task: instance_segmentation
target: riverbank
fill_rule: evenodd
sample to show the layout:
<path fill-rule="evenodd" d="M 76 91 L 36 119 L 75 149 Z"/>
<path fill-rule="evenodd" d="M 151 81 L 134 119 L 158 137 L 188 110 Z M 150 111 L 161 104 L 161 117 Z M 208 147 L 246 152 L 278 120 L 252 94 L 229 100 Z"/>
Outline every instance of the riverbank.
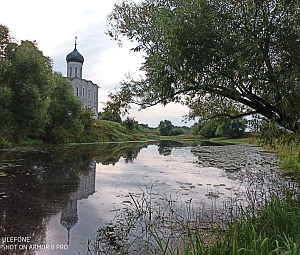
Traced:
<path fill-rule="evenodd" d="M 130 129 L 124 125 L 120 123 L 110 121 L 102 120 L 94 120 L 93 125 L 88 130 L 81 133 L 80 135 L 69 132 L 65 132 L 57 135 L 57 137 L 53 140 L 46 141 L 26 138 L 26 139 L 15 141 L 12 139 L 0 138 L 0 148 L 10 148 L 22 146 L 38 146 L 50 144 L 57 144 L 80 143 L 85 143 L 108 142 L 131 141 L 135 140 L 139 141 L 142 140 L 146 140 L 145 134 L 136 129 Z"/>
<path fill-rule="evenodd" d="M 278 144 L 274 147 L 270 147 L 263 145 L 259 139 L 259 134 L 255 132 L 246 132 L 243 137 L 235 139 L 227 137 L 219 137 L 207 139 L 197 135 L 193 135 L 189 133 L 176 136 L 161 136 L 156 132 L 144 132 L 134 128 L 131 129 L 120 123 L 103 120 L 95 120 L 90 130 L 84 132 L 80 135 L 75 135 L 71 133 L 66 133 L 59 136 L 60 138 L 50 142 L 50 144 L 86 143 L 113 142 L 138 141 L 155 140 L 159 141 L 163 140 L 178 141 L 191 144 L 192 145 L 194 141 L 200 141 L 224 144 L 229 143 L 244 143 L 257 144 L 272 152 L 276 153 L 281 159 L 280 167 L 284 174 L 300 180 L 300 151 L 298 146 L 289 147 L 289 146 Z M 7 148 L 35 146 L 41 146 L 49 144 L 44 141 L 35 139 L 26 139 L 15 142 L 5 139 L 0 139 L 0 148 Z"/>
<path fill-rule="evenodd" d="M 300 196 L 298 187 L 284 187 L 281 193 L 271 192 L 271 197 L 265 197 L 263 203 L 256 201 L 256 197 L 252 197 L 253 206 L 246 208 L 240 207 L 240 211 L 238 217 L 233 217 L 218 224 L 211 222 L 209 231 L 204 232 L 196 226 L 186 228 L 187 235 L 182 238 L 183 242 L 180 248 L 171 248 L 168 241 L 163 243 L 156 235 L 156 239 L 161 250 L 162 254 L 199 254 L 203 255 L 224 254 L 236 255 L 241 254 L 247 255 L 264 254 L 300 254 L 300 233 L 299 229 L 300 225 Z M 288 146 L 279 144 L 274 148 L 263 146 L 256 133 L 249 133 L 247 136 L 239 139 L 219 138 L 213 138 L 209 140 L 213 142 L 238 143 L 246 143 L 257 144 L 272 152 L 276 153 L 281 159 L 279 164 L 284 179 L 287 175 L 299 184 L 300 176 L 300 159 L 299 146 Z"/>
<path fill-rule="evenodd" d="M 271 158 L 276 158 L 274 153 L 269 153 L 256 146 L 244 145 L 245 140 L 235 140 L 235 144 L 228 139 L 219 138 L 214 140 L 217 145 L 223 140 L 231 142 L 224 146 L 217 146 L 195 145 L 191 151 L 196 156 L 197 160 L 184 160 L 184 162 L 194 162 L 187 168 L 181 167 L 176 176 L 183 174 L 195 167 L 191 181 L 180 180 L 179 184 L 183 192 L 189 194 L 184 200 L 175 200 L 168 196 L 157 192 L 156 182 L 138 193 L 131 193 L 123 198 L 124 211 L 119 209 L 115 212 L 118 220 L 99 229 L 97 238 L 88 242 L 91 249 L 97 247 L 104 249 L 111 247 L 111 253 L 104 254 L 126 254 L 127 237 L 123 230 L 130 227 L 136 235 L 137 229 L 142 229 L 147 236 L 143 237 L 137 235 L 138 240 L 148 240 L 150 234 L 157 245 L 144 254 L 169 254 L 206 254 L 250 254 L 297 254 L 300 242 L 299 238 L 300 214 L 300 197 L 297 191 L 297 187 L 278 185 L 278 181 L 284 180 L 278 169 L 278 160 L 272 163 Z M 223 181 L 217 183 L 199 180 L 210 174 L 215 175 L 217 179 L 226 175 L 230 181 L 240 180 L 242 185 L 249 183 L 253 190 L 247 190 L 248 205 L 237 205 L 242 200 L 237 200 L 233 208 L 229 203 L 228 196 L 224 201 L 226 212 L 222 212 L 213 205 L 216 201 L 222 201 L 221 197 L 230 190 L 234 194 L 241 192 L 241 186 L 232 187 Z M 167 158 L 168 166 L 172 164 L 170 171 L 175 171 L 174 161 L 178 158 L 172 156 L 172 150 L 168 149 L 165 143 L 161 143 L 160 153 Z M 200 193 L 212 202 L 212 207 L 206 212 L 203 207 L 197 210 L 194 203 L 199 199 Z M 173 205 L 181 202 L 186 211 L 184 215 L 179 213 Z M 190 195 L 204 185 L 204 190 L 195 196 Z M 178 153 L 180 144 L 173 150 L 178 155 L 186 155 L 183 153 Z M 188 144 L 194 140 L 190 136 L 190 140 L 183 138 L 183 142 Z M 274 182 L 266 179 L 275 173 L 279 174 L 273 177 Z M 169 175 L 169 179 L 162 183 L 167 184 L 175 178 Z M 202 173 L 196 176 L 197 169 L 204 169 Z M 158 196 L 162 197 L 159 203 L 154 199 Z M 156 163 L 161 172 L 163 165 Z M 223 215 L 220 219 L 217 215 Z M 257 190 L 258 185 L 261 189 Z"/>
<path fill-rule="evenodd" d="M 135 148 L 138 143 L 130 144 L 117 143 L 61 145 L 70 149 L 68 155 L 60 150 L 57 161 L 61 163 L 61 157 L 64 153 L 68 161 L 67 165 L 74 167 L 82 172 L 82 169 L 89 169 L 92 159 L 100 164 L 101 181 L 105 178 L 117 182 L 117 192 L 109 192 L 105 196 L 101 187 L 106 187 L 106 183 L 97 187 L 98 192 L 105 197 L 112 195 L 111 202 L 120 199 L 124 206 L 131 203 L 133 211 L 127 207 L 130 213 L 125 223 L 134 229 L 134 221 L 151 217 L 151 222 L 143 229 L 153 236 L 161 249 L 155 254 L 177 254 L 177 248 L 180 254 L 209 254 L 260 254 L 277 249 L 282 252 L 289 252 L 295 254 L 292 249 L 299 249 L 297 235 L 300 233 L 293 231 L 291 221 L 298 228 L 300 198 L 294 190 L 283 190 L 279 193 L 274 192 L 263 201 L 257 199 L 257 192 L 253 193 L 252 206 L 245 208 L 239 208 L 239 213 L 232 217 L 227 217 L 222 221 L 210 221 L 214 217 L 209 217 L 199 225 L 195 225 L 195 219 L 190 217 L 199 214 L 194 204 L 202 194 L 206 201 L 222 201 L 222 195 L 226 199 L 228 194 L 240 192 L 240 185 L 234 185 L 239 189 L 232 189 L 234 180 L 242 180 L 241 186 L 247 182 L 266 187 L 261 181 L 266 180 L 267 174 L 271 175 L 274 168 L 278 174 L 278 167 L 273 167 L 266 155 L 275 158 L 274 153 L 267 153 L 256 146 L 244 145 L 245 139 L 237 139 L 219 138 L 211 139 L 215 144 L 224 146 L 211 146 L 205 145 L 206 140 L 187 135 L 171 138 L 171 142 L 166 141 L 168 137 L 160 137 L 161 141 L 142 144 Z M 171 222 L 176 222 L 181 235 L 160 240 L 156 233 L 160 233 L 160 226 L 164 226 L 166 230 L 172 230 Z M 147 147 L 155 151 L 155 155 L 150 162 L 157 177 L 149 175 L 151 168 L 139 164 L 144 159 L 149 164 L 149 156 L 137 157 L 138 152 L 144 153 Z M 165 191 L 170 189 L 169 183 L 174 180 L 173 186 L 180 190 L 175 194 L 182 192 L 182 199 L 176 199 L 163 195 Z M 49 154 L 38 150 L 32 158 L 40 160 L 40 164 L 35 162 L 33 166 L 39 165 L 50 160 L 42 159 Z M 118 193 L 121 189 L 120 180 L 127 182 L 125 186 L 135 184 L 135 193 L 132 187 L 129 192 Z M 104 225 L 101 233 L 106 236 L 108 228 L 111 234 L 116 233 L 119 229 Z M 191 218 L 183 218 L 183 214 L 177 214 L 174 205 L 180 205 L 180 200 L 186 216 Z M 30 171 L 37 168 L 24 165 L 31 160 L 23 160 L 19 167 L 24 166 L 24 171 Z M 107 203 L 108 211 L 112 214 L 118 213 L 118 208 Z M 151 180 L 143 190 L 138 187 L 145 187 L 135 182 L 144 182 L 145 178 Z M 50 180 L 46 178 L 40 179 L 42 171 L 33 173 L 40 177 L 36 180 Z M 185 180 L 181 177 L 189 172 L 192 178 Z M 215 181 L 200 179 L 215 175 Z M 272 229 L 273 221 L 277 223 L 276 232 Z M 228 183 L 218 178 L 228 176 Z M 63 174 L 67 171 L 63 168 L 56 171 Z M 193 157 L 185 157 L 186 153 L 192 153 Z M 280 173 L 274 180 L 282 180 Z M 269 182 L 271 189 L 275 187 L 274 183 Z M 90 237 L 80 232 L 86 240 Z M 8 175 L 17 173 L 6 170 Z M 224 200 L 229 211 L 231 207 L 227 205 L 228 200 Z M 257 164 L 262 167 L 253 171 Z M 81 162 L 83 158 L 88 160 L 85 164 Z M 252 178 L 242 176 L 248 173 Z M 99 205 L 103 206 L 103 202 L 96 201 Z M 170 207 L 169 215 L 165 209 Z M 113 167 L 105 170 L 109 164 Z M 161 201 L 166 202 L 161 204 L 155 204 Z M 118 161 L 126 161 L 123 165 Z M 50 169 L 47 164 L 45 171 Z M 153 223 L 159 223 L 154 228 Z M 271 165 L 266 171 L 267 164 Z M 112 194 L 119 194 L 115 198 Z M 114 235 L 112 239 L 106 241 L 114 241 Z M 35 175 L 29 174 L 27 178 Z M 159 194 L 158 188 L 162 189 Z M 238 161 L 240 157 L 245 158 Z M 256 242 L 250 241 L 254 238 Z M 130 180 L 131 176 L 135 181 Z M 118 163 L 118 167 L 113 166 Z M 167 166 L 167 170 L 162 169 Z M 131 172 L 135 168 L 135 173 Z M 278 247 L 273 246 L 278 243 Z M 92 216 L 96 218 L 101 216 Z"/>
<path fill-rule="evenodd" d="M 278 143 L 274 146 L 268 146 L 264 144 L 262 140 L 260 140 L 258 133 L 246 133 L 244 137 L 237 139 L 232 139 L 224 137 L 213 138 L 209 140 L 213 142 L 241 143 L 245 143 L 256 144 L 260 146 L 266 150 L 275 153 L 280 159 L 280 168 L 283 174 L 284 175 L 295 179 L 299 184 L 300 180 L 300 148 L 298 144 L 292 146 L 285 144 Z"/>
<path fill-rule="evenodd" d="M 236 255 L 287 254 L 291 254 L 295 255 L 299 254 L 300 246 L 300 195 L 294 190 L 283 190 L 283 194 L 273 194 L 265 203 L 261 208 L 253 208 L 247 209 L 241 207 L 239 217 L 233 217 L 216 224 L 211 221 L 209 231 L 204 231 L 196 226 L 185 228 L 187 235 L 182 237 L 182 248 L 173 248 L 168 244 L 172 241 L 162 242 L 153 230 L 152 232 L 156 239 L 161 252 L 156 254 L 182 254 L 213 255 L 217 254 L 224 255 Z"/>

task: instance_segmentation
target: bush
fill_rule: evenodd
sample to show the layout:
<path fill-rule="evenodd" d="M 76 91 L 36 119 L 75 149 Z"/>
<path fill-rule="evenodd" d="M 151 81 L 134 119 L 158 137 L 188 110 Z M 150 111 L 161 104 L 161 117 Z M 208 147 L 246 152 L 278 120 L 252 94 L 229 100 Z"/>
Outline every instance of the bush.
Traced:
<path fill-rule="evenodd" d="M 92 110 L 89 108 L 84 108 L 81 115 L 80 119 L 83 126 L 84 126 L 84 130 L 87 131 L 92 129 L 94 121 L 93 116 Z"/>
<path fill-rule="evenodd" d="M 102 120 L 106 120 L 120 123 L 122 122 L 121 118 L 119 114 L 111 111 L 106 110 L 103 112 L 99 112 L 98 119 Z"/>
<path fill-rule="evenodd" d="M 126 120 L 123 121 L 122 124 L 127 129 L 131 131 L 133 130 L 137 130 L 139 129 L 138 126 L 138 122 L 134 120 L 136 119 L 129 117 L 127 117 Z"/>
<path fill-rule="evenodd" d="M 171 136 L 176 136 L 181 135 L 186 133 L 186 130 L 183 128 L 175 128 L 171 130 L 169 134 Z"/>
<path fill-rule="evenodd" d="M 206 138 L 213 138 L 219 136 L 229 136 L 232 138 L 237 138 L 241 137 L 244 133 L 247 126 L 247 120 L 245 119 L 238 119 L 234 120 L 227 118 L 218 118 L 220 119 L 216 119 L 204 121 L 197 123 L 194 124 L 191 129 L 192 134 L 197 135 L 195 134 L 199 134 L 202 136 Z"/>
<path fill-rule="evenodd" d="M 238 138 L 242 137 L 244 133 L 247 126 L 247 120 L 245 119 L 234 119 L 236 120 L 228 119 L 222 119 L 220 122 L 216 131 L 216 136 L 224 136 L 228 135 L 232 138 Z"/>

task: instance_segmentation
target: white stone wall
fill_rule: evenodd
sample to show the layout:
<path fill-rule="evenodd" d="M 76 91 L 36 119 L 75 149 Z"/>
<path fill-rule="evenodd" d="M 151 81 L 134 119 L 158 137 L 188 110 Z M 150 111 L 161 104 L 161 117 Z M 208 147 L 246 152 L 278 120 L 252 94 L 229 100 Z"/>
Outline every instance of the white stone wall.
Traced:
<path fill-rule="evenodd" d="M 77 62 L 69 62 L 67 65 L 67 77 L 68 77 L 72 78 L 77 77 L 81 79 L 82 77 L 82 64 Z"/>
<path fill-rule="evenodd" d="M 76 96 L 80 99 L 84 106 L 84 107 L 88 107 L 91 108 L 91 109 L 94 114 L 94 118 L 98 119 L 98 86 L 91 81 L 86 80 L 77 78 L 70 78 L 72 86 L 73 86 L 74 94 Z"/>

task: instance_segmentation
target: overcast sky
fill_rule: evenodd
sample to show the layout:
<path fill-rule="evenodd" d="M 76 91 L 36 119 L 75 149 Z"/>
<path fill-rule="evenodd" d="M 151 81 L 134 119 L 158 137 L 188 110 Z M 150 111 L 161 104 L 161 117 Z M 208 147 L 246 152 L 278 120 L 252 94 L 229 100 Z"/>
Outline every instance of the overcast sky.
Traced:
<path fill-rule="evenodd" d="M 140 73 L 139 69 L 143 60 L 140 54 L 129 51 L 132 46 L 128 43 L 124 43 L 123 47 L 121 48 L 105 34 L 106 30 L 107 16 L 112 10 L 117 0 L 79 0 L 54 0 L 50 1 L 32 0 L 17 0 L 13 1 L 2 1 L 0 5 L 1 7 L 0 24 L 6 25 L 10 30 L 11 34 L 17 41 L 26 40 L 37 41 L 39 49 L 53 60 L 53 70 L 61 73 L 66 77 L 66 55 L 74 49 L 74 42 L 76 34 L 78 38 L 77 50 L 84 56 L 85 61 L 83 67 L 83 78 L 92 81 L 100 86 L 99 95 L 100 104 L 99 109 L 100 111 L 102 106 L 101 102 L 105 102 L 109 91 L 113 91 L 124 78 L 126 73 L 130 73 L 134 77 L 138 77 Z M 179 104 L 173 104 L 166 107 L 157 106 L 141 111 L 137 111 L 135 106 L 129 115 L 133 117 L 141 123 L 149 124 L 149 126 L 156 127 L 160 120 L 166 119 L 171 120 L 174 125 L 186 125 L 183 121 L 183 115 L 188 114 L 188 108 Z M 189 126 L 194 123 L 188 123 Z"/>

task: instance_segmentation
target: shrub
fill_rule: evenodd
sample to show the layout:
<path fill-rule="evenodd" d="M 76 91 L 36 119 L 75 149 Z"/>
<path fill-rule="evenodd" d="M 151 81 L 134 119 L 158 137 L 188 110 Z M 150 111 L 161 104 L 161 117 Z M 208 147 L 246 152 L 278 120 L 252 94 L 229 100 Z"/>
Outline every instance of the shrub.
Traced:
<path fill-rule="evenodd" d="M 224 136 L 228 135 L 232 138 L 241 138 L 244 133 L 247 126 L 247 120 L 245 119 L 227 119 L 229 118 L 220 120 L 220 123 L 217 128 L 216 132 L 216 136 Z"/>
<path fill-rule="evenodd" d="M 126 120 L 125 119 L 122 123 L 122 125 L 126 127 L 126 129 L 130 130 L 130 131 L 134 130 L 138 130 L 138 122 L 134 120 L 136 119 L 129 117 L 127 117 Z"/>
<path fill-rule="evenodd" d="M 171 136 L 176 136 L 181 135 L 186 133 L 186 132 L 184 128 L 175 128 L 171 130 L 169 134 Z"/>
<path fill-rule="evenodd" d="M 99 112 L 99 114 L 98 119 L 102 120 L 106 120 L 120 123 L 122 122 L 120 115 L 118 113 L 106 110 L 103 112 Z"/>

